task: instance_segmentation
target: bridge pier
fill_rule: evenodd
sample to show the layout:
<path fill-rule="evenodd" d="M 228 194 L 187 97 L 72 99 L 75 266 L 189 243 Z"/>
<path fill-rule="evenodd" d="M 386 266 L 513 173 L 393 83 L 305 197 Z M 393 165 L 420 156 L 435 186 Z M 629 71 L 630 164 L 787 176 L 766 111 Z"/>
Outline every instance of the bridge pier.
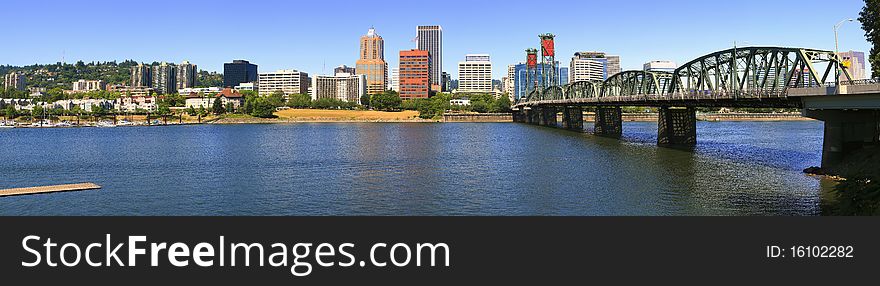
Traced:
<path fill-rule="evenodd" d="M 528 124 L 532 124 L 534 125 L 539 124 L 539 108 L 535 107 L 531 107 L 533 108 L 526 110 L 526 119 Z"/>
<path fill-rule="evenodd" d="M 542 126 L 555 127 L 557 123 L 557 108 L 552 106 L 546 107 L 541 107 L 539 112 L 538 112 L 540 116 L 539 120 L 539 124 Z"/>
<path fill-rule="evenodd" d="M 594 118 L 594 134 L 596 135 L 614 137 L 620 137 L 622 134 L 622 112 L 620 107 L 615 107 L 597 106 Z"/>
<path fill-rule="evenodd" d="M 563 110 L 563 114 L 562 127 L 567 130 L 582 131 L 583 129 L 583 115 L 582 108 L 578 107 L 566 106 Z"/>
<path fill-rule="evenodd" d="M 695 109 L 691 107 L 685 108 L 678 108 L 660 107 L 658 117 L 658 145 L 696 145 L 696 113 Z"/>
<path fill-rule="evenodd" d="M 517 123 L 521 123 L 526 122 L 525 118 L 524 114 L 525 116 L 524 110 L 518 109 L 514 109 L 511 114 L 512 114 L 512 118 L 513 122 Z"/>
<path fill-rule="evenodd" d="M 824 121 L 824 137 L 822 159 L 822 168 L 828 168 L 844 162 L 847 156 L 862 148 L 870 146 L 880 146 L 880 111 L 874 110 L 804 110 L 804 116 Z"/>

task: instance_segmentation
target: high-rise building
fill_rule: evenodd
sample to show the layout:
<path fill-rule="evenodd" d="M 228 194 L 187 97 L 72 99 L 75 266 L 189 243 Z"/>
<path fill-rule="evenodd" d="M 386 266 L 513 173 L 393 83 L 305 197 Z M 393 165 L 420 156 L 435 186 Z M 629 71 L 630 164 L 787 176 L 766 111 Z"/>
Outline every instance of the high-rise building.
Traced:
<path fill-rule="evenodd" d="M 224 87 L 229 87 L 231 88 L 237 86 L 242 83 L 254 82 L 258 80 L 258 65 L 252 64 L 245 60 L 235 60 L 231 63 L 224 63 L 223 83 Z"/>
<path fill-rule="evenodd" d="M 400 97 L 403 99 L 428 98 L 430 94 L 432 85 L 432 80 L 430 70 L 432 62 L 429 51 L 414 49 L 406 51 L 400 51 L 399 56 L 399 79 Z"/>
<path fill-rule="evenodd" d="M 600 80 L 604 80 L 620 72 L 621 70 L 619 56 L 607 55 L 603 52 L 578 52 L 572 57 L 569 68 L 569 79 L 573 82 L 579 81 Z"/>
<path fill-rule="evenodd" d="M 13 89 L 23 91 L 26 89 L 26 78 L 24 74 L 16 71 L 17 72 L 11 72 L 5 75 L 4 80 L 4 89 Z"/>
<path fill-rule="evenodd" d="M 432 59 L 431 68 L 432 88 L 436 91 L 448 91 L 446 90 L 442 90 L 442 66 L 443 60 L 442 47 L 442 26 L 417 26 L 417 32 L 418 50 L 428 51 L 430 56 Z"/>
<path fill-rule="evenodd" d="M 167 94 L 176 93 L 177 89 L 177 85 L 176 81 L 177 75 L 177 69 L 175 65 L 162 62 L 161 64 L 152 67 L 152 78 L 153 82 L 152 86 L 158 94 Z"/>
<path fill-rule="evenodd" d="M 294 70 L 280 70 L 270 73 L 259 73 L 258 88 L 260 96 L 267 96 L 279 91 L 283 92 L 285 96 L 293 94 L 308 94 L 308 75 L 307 73 Z"/>
<path fill-rule="evenodd" d="M 504 86 L 504 92 L 509 95 L 511 101 L 513 101 L 515 97 L 515 89 L 516 69 L 516 65 L 508 65 L 507 74 L 503 81 L 505 81 Z"/>
<path fill-rule="evenodd" d="M 198 84 L 198 72 L 197 65 L 191 63 L 187 61 L 183 61 L 182 63 L 177 66 L 177 74 L 176 78 L 177 84 L 177 89 L 192 88 L 196 87 Z"/>
<path fill-rule="evenodd" d="M 357 74 L 366 76 L 367 92 L 373 94 L 383 93 L 386 89 L 387 71 L 387 64 L 384 59 L 384 41 L 381 36 L 377 34 L 374 28 L 369 28 L 367 35 L 360 37 L 360 51 L 359 58 L 356 63 L 356 70 Z"/>
<path fill-rule="evenodd" d="M 445 71 L 441 73 L 441 88 L 438 90 L 442 91 L 447 92 L 452 90 L 451 85 L 451 78 L 450 74 Z"/>
<path fill-rule="evenodd" d="M 360 98 L 367 93 L 367 83 L 365 75 L 357 75 L 345 73 L 340 73 L 333 76 L 319 75 L 312 77 L 311 92 L 312 101 L 323 98 L 331 98 L 349 102 L 359 102 Z"/>
<path fill-rule="evenodd" d="M 400 68 L 392 68 L 390 78 L 390 82 L 391 90 L 392 90 L 399 93 L 400 91 L 399 78 L 399 74 Z"/>
<path fill-rule="evenodd" d="M 488 54 L 469 54 L 465 56 L 465 61 L 459 62 L 458 66 L 459 78 L 459 85 L 456 92 L 463 93 L 471 93 L 480 92 L 485 93 L 492 92 L 492 65 Z"/>
<path fill-rule="evenodd" d="M 350 67 L 346 65 L 341 65 L 335 68 L 334 69 L 334 74 L 346 73 L 351 74 L 356 74 L 356 68 L 354 67 Z"/>
<path fill-rule="evenodd" d="M 131 87 L 152 87 L 153 82 L 152 77 L 152 70 L 150 66 L 142 63 L 140 63 L 136 66 L 131 66 Z"/>
<path fill-rule="evenodd" d="M 557 75 L 558 73 L 558 81 L 557 81 L 560 86 L 565 85 L 569 83 L 569 68 L 567 67 L 562 67 L 557 64 L 558 70 Z"/>
<path fill-rule="evenodd" d="M 858 80 L 867 78 L 865 68 L 865 56 L 864 52 L 852 51 L 840 52 L 839 55 L 841 59 L 842 63 L 841 65 L 848 71 L 850 75 L 853 80 Z M 845 75 L 841 72 L 839 79 L 843 81 L 847 80 Z"/>
<path fill-rule="evenodd" d="M 657 60 L 648 62 L 643 65 L 643 71 L 655 71 L 670 72 L 674 72 L 677 67 L 677 65 L 675 62 L 666 60 Z"/>
<path fill-rule="evenodd" d="M 86 80 L 82 79 L 72 83 L 72 88 L 73 92 L 80 92 L 97 91 L 106 89 L 106 83 L 102 80 Z"/>
<path fill-rule="evenodd" d="M 529 76 L 527 65 L 524 63 L 520 63 L 514 66 L 514 84 L 513 100 L 518 100 L 523 97 L 528 96 L 529 93 L 534 90 L 536 81 L 539 85 L 543 85 L 543 79 L 542 74 L 544 67 L 550 68 L 550 64 L 540 64 L 539 62 L 535 68 L 537 72 L 537 78 L 533 75 Z M 571 82 L 567 76 L 570 72 L 562 73 L 566 69 L 561 67 L 556 61 L 557 75 L 559 76 L 558 83 L 562 84 L 567 82 Z"/>

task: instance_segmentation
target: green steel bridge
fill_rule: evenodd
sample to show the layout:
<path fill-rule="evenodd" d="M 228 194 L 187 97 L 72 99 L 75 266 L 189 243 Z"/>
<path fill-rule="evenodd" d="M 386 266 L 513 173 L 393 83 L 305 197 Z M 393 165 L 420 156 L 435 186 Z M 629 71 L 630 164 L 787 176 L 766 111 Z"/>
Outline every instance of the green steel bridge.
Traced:
<path fill-rule="evenodd" d="M 880 145 L 880 79 L 866 80 L 853 80 L 839 56 L 831 51 L 801 48 L 775 47 L 743 47 L 724 50 L 701 56 L 682 65 L 672 72 L 632 70 L 620 72 L 603 81 L 578 81 L 563 85 L 537 86 L 526 96 L 513 104 L 513 121 L 583 131 L 583 107 L 595 108 L 594 134 L 606 136 L 618 136 L 622 133 L 621 106 L 646 106 L 659 108 L 658 127 L 658 145 L 696 145 L 696 107 L 750 107 L 799 108 L 805 116 L 825 121 L 825 144 L 823 154 L 823 165 L 839 162 L 851 151 L 867 145 Z M 556 124 L 560 112 L 562 116 L 561 125 Z"/>

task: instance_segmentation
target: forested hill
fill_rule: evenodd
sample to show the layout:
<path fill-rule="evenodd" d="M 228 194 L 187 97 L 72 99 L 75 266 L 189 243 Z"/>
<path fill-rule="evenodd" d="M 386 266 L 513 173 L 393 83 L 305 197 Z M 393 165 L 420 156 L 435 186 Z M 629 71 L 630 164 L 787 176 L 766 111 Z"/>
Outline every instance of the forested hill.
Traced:
<path fill-rule="evenodd" d="M 43 87 L 49 89 L 58 87 L 62 89 L 72 89 L 72 82 L 82 79 L 91 80 L 103 80 L 109 84 L 129 84 L 131 75 L 131 67 L 136 66 L 138 62 L 131 60 L 126 60 L 121 62 L 112 61 L 106 62 L 95 62 L 85 63 L 81 61 L 74 63 L 37 64 L 20 67 L 5 65 L 0 65 L 0 75 L 5 75 L 11 71 L 21 71 L 25 73 L 28 87 Z M 218 86 L 222 85 L 222 74 L 216 73 L 210 73 L 206 71 L 199 71 L 199 86 Z"/>

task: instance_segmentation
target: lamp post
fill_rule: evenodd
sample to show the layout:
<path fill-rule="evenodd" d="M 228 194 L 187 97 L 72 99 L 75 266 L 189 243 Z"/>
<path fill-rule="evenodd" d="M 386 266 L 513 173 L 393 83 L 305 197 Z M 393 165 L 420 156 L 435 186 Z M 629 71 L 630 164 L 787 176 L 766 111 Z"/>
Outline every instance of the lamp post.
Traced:
<path fill-rule="evenodd" d="M 834 33 L 835 41 L 835 63 L 836 67 L 835 72 L 835 82 L 839 89 L 840 61 L 839 53 L 838 38 L 838 29 L 846 22 L 852 22 L 853 20 L 852 18 L 848 19 L 842 20 L 835 25 L 833 29 Z"/>

